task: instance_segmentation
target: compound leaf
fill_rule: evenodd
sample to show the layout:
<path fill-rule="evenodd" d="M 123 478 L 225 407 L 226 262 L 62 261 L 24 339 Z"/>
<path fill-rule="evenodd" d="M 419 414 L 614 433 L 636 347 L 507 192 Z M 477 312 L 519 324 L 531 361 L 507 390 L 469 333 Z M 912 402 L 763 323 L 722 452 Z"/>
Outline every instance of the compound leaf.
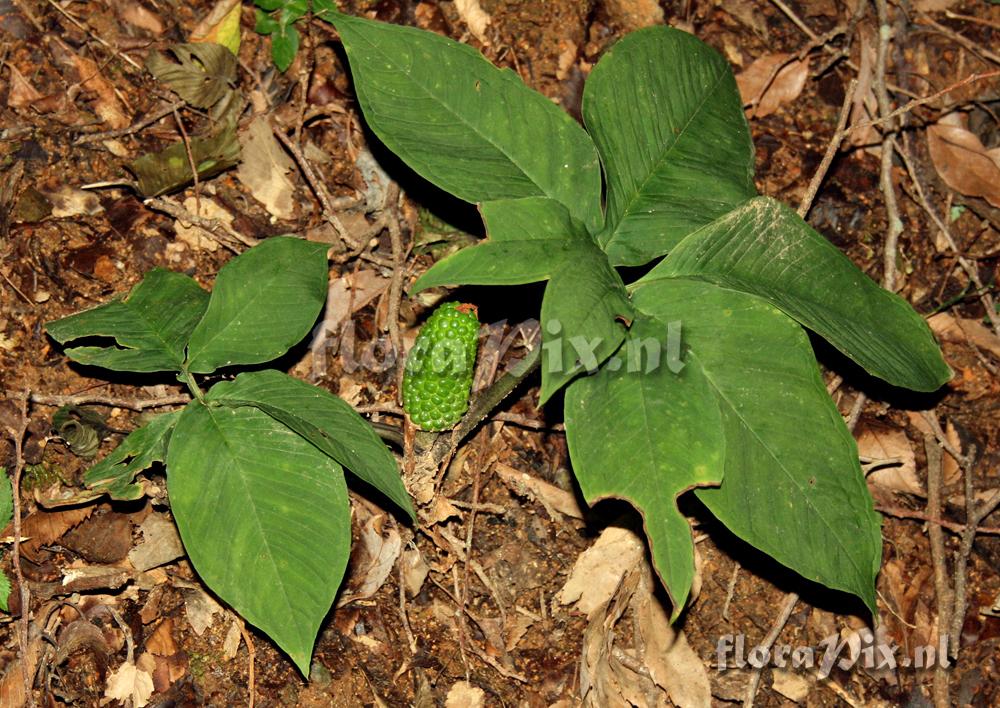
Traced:
<path fill-rule="evenodd" d="M 166 458 L 168 444 L 171 433 L 182 411 L 175 411 L 157 416 L 141 427 L 133 431 L 106 457 L 87 471 L 84 477 L 84 483 L 90 489 L 96 492 L 108 494 L 114 500 L 134 500 L 142 497 L 144 493 L 142 486 L 134 483 L 135 477 L 156 462 L 163 462 Z"/>
<path fill-rule="evenodd" d="M 525 198 L 484 202 L 480 208 L 487 227 L 489 240 L 464 249 L 436 263 L 413 284 L 411 293 L 440 285 L 474 284 L 479 285 L 516 285 L 544 280 L 591 242 L 591 238 L 584 226 L 570 215 L 562 204 L 546 197 Z"/>
<path fill-rule="evenodd" d="M 570 380 L 584 371 L 592 372 L 619 347 L 626 335 L 622 322 L 631 323 L 632 310 L 620 277 L 610 265 L 604 253 L 592 242 L 579 250 L 575 257 L 565 263 L 552 274 L 545 290 L 541 311 L 541 322 L 543 331 L 541 404 Z"/>
<path fill-rule="evenodd" d="M 223 366 L 266 362 L 281 356 L 308 333 L 324 304 L 327 286 L 326 245 L 289 237 L 272 237 L 228 262 L 219 272 L 207 310 L 192 334 L 188 348 L 189 371 L 208 374 Z"/>
<path fill-rule="evenodd" d="M 169 500 L 188 556 L 205 583 L 245 619 L 262 630 L 291 657 L 304 675 L 308 675 L 312 649 L 319 627 L 330 608 L 346 568 L 351 540 L 349 503 L 342 467 L 299 435 L 265 413 L 253 407 L 210 407 L 195 401 L 183 411 L 170 442 L 167 459 Z"/>
<path fill-rule="evenodd" d="M 699 486 L 720 484 L 726 448 L 719 408 L 703 369 L 695 362 L 679 363 L 679 330 L 641 316 L 630 329 L 624 346 L 593 375 L 578 378 L 567 388 L 565 408 L 566 434 L 576 477 L 589 504 L 606 497 L 625 499 L 641 511 L 656 568 L 672 600 L 674 618 L 684 608 L 694 576 L 694 547 L 689 524 L 677 508 L 676 497 L 687 490 Z"/>
<path fill-rule="evenodd" d="M 414 520 L 415 514 L 393 456 L 369 424 L 350 406 L 340 398 L 322 389 L 273 370 L 239 374 L 234 381 L 217 383 L 209 392 L 207 398 L 230 406 L 254 406 L 283 423 L 363 480 L 385 495 Z"/>
<path fill-rule="evenodd" d="M 154 269 L 148 273 L 124 300 L 113 301 L 47 324 L 46 331 L 60 344 L 79 339 L 94 337 L 112 337 L 118 346 L 81 346 L 66 349 L 65 354 L 78 363 L 120 371 L 145 372 L 181 370 L 184 360 L 184 347 L 208 305 L 209 295 L 192 279 L 185 275 L 161 269 Z"/>
<path fill-rule="evenodd" d="M 663 322 L 678 320 L 683 323 L 683 339 L 690 352 L 686 365 L 701 367 L 717 398 L 725 437 L 725 469 L 721 487 L 701 489 L 694 492 L 723 524 L 739 537 L 810 580 L 857 595 L 875 612 L 875 579 L 881 559 L 880 523 L 860 469 L 855 442 L 827 393 L 806 334 L 796 322 L 762 299 L 699 281 L 677 279 L 648 282 L 635 289 L 633 300 L 636 309 Z"/>
<path fill-rule="evenodd" d="M 644 281 L 676 277 L 693 277 L 762 297 L 820 335 L 875 376 L 895 385 L 922 391 L 934 391 L 952 376 L 925 321 L 900 297 L 883 289 L 788 207 L 768 197 L 758 197 L 686 238 L 667 258 L 647 275 Z"/>
<path fill-rule="evenodd" d="M 601 223 L 601 180 L 598 154 L 589 136 L 571 117 L 548 99 L 525 86 L 514 72 L 498 69 L 473 48 L 426 31 L 327 12 L 339 32 L 349 59 L 357 97 L 370 127 L 389 148 L 424 178 L 462 199 L 473 203 L 532 196 L 547 196 L 564 205 L 574 217 L 595 231 Z"/>
<path fill-rule="evenodd" d="M 583 109 L 586 124 L 599 150 L 606 174 L 608 188 L 606 226 L 598 238 L 615 265 L 640 265 L 668 252 L 684 236 L 756 194 L 753 177 L 755 155 L 741 99 L 728 63 L 713 49 L 688 33 L 666 27 L 654 27 L 633 32 L 616 43 L 596 65 L 585 85 Z"/>

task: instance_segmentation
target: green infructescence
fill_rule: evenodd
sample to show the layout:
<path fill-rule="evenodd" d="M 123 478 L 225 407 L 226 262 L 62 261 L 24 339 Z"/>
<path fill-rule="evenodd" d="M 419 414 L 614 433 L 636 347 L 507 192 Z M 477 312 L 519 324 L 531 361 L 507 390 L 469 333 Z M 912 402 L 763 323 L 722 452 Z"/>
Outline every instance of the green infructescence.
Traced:
<path fill-rule="evenodd" d="M 455 426 L 468 407 L 478 343 L 479 324 L 475 306 L 456 303 L 445 303 L 434 312 L 421 330 L 407 359 L 403 382 L 404 410 L 416 426 L 426 431 L 443 431 Z"/>

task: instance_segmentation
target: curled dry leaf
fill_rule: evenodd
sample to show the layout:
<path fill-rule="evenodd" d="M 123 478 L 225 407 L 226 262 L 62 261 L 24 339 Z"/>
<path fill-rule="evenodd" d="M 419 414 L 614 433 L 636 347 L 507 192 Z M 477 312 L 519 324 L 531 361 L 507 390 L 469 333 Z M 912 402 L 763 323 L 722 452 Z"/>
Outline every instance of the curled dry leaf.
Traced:
<path fill-rule="evenodd" d="M 129 661 L 123 664 L 108 677 L 105 692 L 105 698 L 119 701 L 124 705 L 131 705 L 135 708 L 141 708 L 147 704 L 154 690 L 152 672 L 156 665 L 151 655 L 143 654 L 135 664 Z"/>
<path fill-rule="evenodd" d="M 966 128 L 961 114 L 954 112 L 941 118 L 938 122 L 927 129 L 928 148 L 934 167 L 944 182 L 952 189 L 966 196 L 983 198 L 994 207 L 1000 207 L 1000 148 L 986 149 L 978 137 Z"/>
<path fill-rule="evenodd" d="M 489 44 L 488 40 L 485 33 L 488 25 L 491 21 L 491 16 L 481 8 L 479 0 L 455 0 L 455 8 L 461 18 L 478 41 L 484 44 Z"/>
<path fill-rule="evenodd" d="M 482 708 L 485 704 L 485 694 L 484 690 L 466 681 L 459 681 L 450 688 L 447 695 L 445 703 L 445 708 Z"/>
<path fill-rule="evenodd" d="M 761 56 L 735 78 L 744 104 L 750 106 L 747 111 L 748 117 L 762 117 L 776 112 L 781 105 L 795 100 L 801 93 L 808 77 L 809 69 L 808 61 L 793 59 L 791 54 L 781 53 Z"/>
<path fill-rule="evenodd" d="M 867 476 L 869 484 L 887 490 L 923 496 L 925 492 L 917 476 L 915 454 L 908 438 L 902 430 L 871 426 L 866 426 L 857 436 L 859 455 L 880 465 Z M 880 464 L 879 461 L 896 461 L 891 463 Z"/>
<path fill-rule="evenodd" d="M 359 505 L 357 514 L 362 526 L 360 533 L 360 542 L 352 554 L 351 575 L 336 605 L 341 607 L 352 602 L 372 597 L 386 581 L 393 568 L 402 548 L 402 540 L 391 519 L 385 514 L 370 514 Z"/>

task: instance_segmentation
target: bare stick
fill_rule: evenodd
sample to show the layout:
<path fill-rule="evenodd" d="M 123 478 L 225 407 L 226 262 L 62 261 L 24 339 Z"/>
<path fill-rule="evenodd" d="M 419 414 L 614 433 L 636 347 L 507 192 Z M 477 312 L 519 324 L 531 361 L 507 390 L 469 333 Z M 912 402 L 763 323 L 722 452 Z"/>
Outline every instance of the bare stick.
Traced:
<path fill-rule="evenodd" d="M 758 646 L 770 652 L 770 651 L 785 625 L 793 609 L 799 598 L 798 594 L 793 592 L 787 595 L 769 632 Z M 753 671 L 744 697 L 743 708 L 753 708 L 755 698 L 760 682 L 762 674 L 762 668 Z"/>
<path fill-rule="evenodd" d="M 393 260 L 392 275 L 388 295 L 389 299 L 387 316 L 390 341 L 396 356 L 396 378 L 398 396 L 402 396 L 402 383 L 404 371 L 402 364 L 403 349 L 399 326 L 399 311 L 406 268 L 405 261 L 407 253 L 403 246 L 397 210 L 401 195 L 398 185 L 392 183 L 387 187 L 383 210 L 392 209 L 392 214 L 386 214 L 386 225 L 390 238 Z"/>
<path fill-rule="evenodd" d="M 13 508 L 13 531 L 12 564 L 19 591 L 21 611 L 17 629 L 18 647 L 22 658 L 21 667 L 24 692 L 29 706 L 35 705 L 31 688 L 32 678 L 29 672 L 28 649 L 30 606 L 30 594 L 22 572 L 20 557 L 20 545 L 22 537 L 20 481 L 24 467 L 23 450 L 23 443 L 28 424 L 28 402 L 31 392 L 25 389 L 20 399 L 18 428 L 7 427 L 7 432 L 14 444 L 15 460 L 14 474 L 11 480 Z"/>
<path fill-rule="evenodd" d="M 56 395 L 32 394 L 30 400 L 34 403 L 47 406 L 82 405 L 94 404 L 122 408 L 130 410 L 141 411 L 153 408 L 185 404 L 191 401 L 191 397 L 185 394 L 146 399 L 122 398 L 118 397 L 86 394 L 76 395 Z"/>
<path fill-rule="evenodd" d="M 238 254 L 240 249 L 230 242 L 230 238 L 249 247 L 256 245 L 261 241 L 253 237 L 243 235 L 221 220 L 204 217 L 192 213 L 187 209 L 166 197 L 146 198 L 143 203 L 151 208 L 161 211 L 178 219 L 198 226 L 214 236 L 221 245 Z"/>
<path fill-rule="evenodd" d="M 969 51 L 996 64 L 1000 64 L 1000 56 L 986 48 L 974 42 L 963 35 L 945 26 L 938 23 L 922 12 L 919 23 L 929 26 L 941 34 L 951 39 L 964 47 Z"/>
<path fill-rule="evenodd" d="M 883 287 L 892 292 L 896 291 L 898 242 L 903 227 L 899 213 L 892 177 L 893 140 L 896 127 L 889 122 L 883 129 L 880 180 L 888 221 L 883 256 Z M 892 111 L 886 81 L 886 68 L 891 31 L 886 0 L 875 0 L 879 26 L 879 37 L 874 80 L 874 87 L 881 117 L 886 118 Z"/>
<path fill-rule="evenodd" d="M 130 126 L 124 128 L 82 135 L 74 140 L 74 145 L 78 145 L 126 136 L 140 131 L 185 106 L 185 101 L 179 100 L 164 107 Z"/>
<path fill-rule="evenodd" d="M 963 534 L 969 525 L 938 518 L 932 518 L 928 513 L 899 507 L 876 504 L 874 508 L 881 513 L 897 518 L 917 520 L 926 523 L 936 524 L 947 530 L 957 534 Z M 981 526 L 976 529 L 976 533 L 980 535 L 1000 535 L 1000 527 L 985 527 Z"/>
<path fill-rule="evenodd" d="M 939 635 L 943 635 L 948 631 L 951 615 L 951 605 L 950 590 L 947 579 L 947 563 L 943 532 L 940 526 L 930 525 L 927 530 L 930 543 L 938 610 L 937 628 Z M 927 513 L 929 517 L 940 518 L 942 506 L 941 492 L 942 482 L 942 450 L 931 436 L 925 436 L 925 446 L 928 468 L 927 491 Z M 936 708 L 947 708 L 950 704 L 948 696 L 949 690 L 947 676 L 941 662 L 937 662 L 934 675 L 933 696 Z"/>
<path fill-rule="evenodd" d="M 844 137 L 843 131 L 849 117 L 851 108 L 858 81 L 852 78 L 846 92 L 834 135 L 829 142 L 825 153 L 811 180 L 804 197 L 797 211 L 799 216 L 804 219 L 808 213 L 829 168 L 839 149 Z"/>

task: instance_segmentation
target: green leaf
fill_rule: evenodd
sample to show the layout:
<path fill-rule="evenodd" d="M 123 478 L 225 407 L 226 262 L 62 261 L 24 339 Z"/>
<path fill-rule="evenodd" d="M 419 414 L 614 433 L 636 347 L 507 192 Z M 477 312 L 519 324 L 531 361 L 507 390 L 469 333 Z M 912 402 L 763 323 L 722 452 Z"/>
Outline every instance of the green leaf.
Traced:
<path fill-rule="evenodd" d="M 147 372 L 181 370 L 184 360 L 184 346 L 208 306 L 209 296 L 194 280 L 184 275 L 161 269 L 153 269 L 133 289 L 125 300 L 113 301 L 47 324 L 45 331 L 60 344 L 83 338 L 112 337 L 118 346 L 83 346 L 66 349 L 65 354 L 79 363 L 120 371 Z"/>
<path fill-rule="evenodd" d="M 258 7 L 270 12 L 280 9 L 287 3 L 287 0 L 255 0 L 254 4 Z"/>
<path fill-rule="evenodd" d="M 934 391 L 952 376 L 925 321 L 902 298 L 881 288 L 837 249 L 786 206 L 767 197 L 760 196 L 688 237 L 660 264 L 645 277 L 646 281 L 680 276 L 694 277 L 765 298 L 807 327 L 813 330 L 871 373 L 895 385 L 921 391 Z"/>
<path fill-rule="evenodd" d="M 144 197 L 153 197 L 177 190 L 193 182 L 191 157 L 194 161 L 195 169 L 200 179 L 211 177 L 237 164 L 240 159 L 240 146 L 236 136 L 235 123 L 226 125 L 215 134 L 208 137 L 192 137 L 187 143 L 177 142 L 158 152 L 146 154 L 127 164 L 128 169 L 137 177 L 139 190 Z"/>
<path fill-rule="evenodd" d="M 332 17 L 347 52 L 359 102 L 371 129 L 397 155 L 424 178 L 460 198 L 473 203 L 533 196 L 547 196 L 564 205 L 572 216 L 596 231 L 601 222 L 601 179 L 597 151 L 587 133 L 553 102 L 527 87 L 513 71 L 497 69 L 476 50 L 430 32 L 337 14 Z"/>
<path fill-rule="evenodd" d="M 860 468 L 856 445 L 824 387 L 808 338 L 799 325 L 762 299 L 702 282 L 676 279 L 644 283 L 633 292 L 635 308 L 664 322 L 680 320 L 689 354 L 687 366 L 701 366 L 715 393 L 723 420 L 726 454 L 723 484 L 718 489 L 697 489 L 696 494 L 731 532 L 810 580 L 857 595 L 875 612 L 875 581 L 881 558 L 880 522 Z"/>
<path fill-rule="evenodd" d="M 264 632 L 290 656 L 303 674 L 308 675 L 312 649 L 319 628 L 331 606 L 348 561 L 351 540 L 349 499 L 341 467 L 292 430 L 256 408 L 207 407 L 195 401 L 182 412 L 169 445 L 167 481 L 171 507 L 188 556 L 205 583 L 244 618 Z"/>
<path fill-rule="evenodd" d="M 687 33 L 667 27 L 652 27 L 631 33 L 615 44 L 596 65 L 586 83 L 583 104 L 585 123 L 599 149 L 608 185 L 606 227 L 598 238 L 615 265 L 640 265 L 668 252 L 684 236 L 756 194 L 753 177 L 755 155 L 741 99 L 728 63 L 715 50 Z"/>
<path fill-rule="evenodd" d="M 255 26 L 254 31 L 259 34 L 266 35 L 270 34 L 279 29 L 280 25 L 270 14 L 259 9 L 255 10 Z"/>
<path fill-rule="evenodd" d="M 363 480 L 385 495 L 414 520 L 415 514 L 393 456 L 369 424 L 350 406 L 340 398 L 322 389 L 273 370 L 243 373 L 231 382 L 219 382 L 208 392 L 207 399 L 231 406 L 254 406 L 283 423 Z"/>
<path fill-rule="evenodd" d="M 0 528 L 6 527 L 12 520 L 13 505 L 12 484 L 7 472 L 6 467 L 0 465 Z"/>
<path fill-rule="evenodd" d="M 323 307 L 327 286 L 326 245 L 289 237 L 272 237 L 228 262 L 219 272 L 207 310 L 191 336 L 188 348 L 189 371 L 206 375 L 223 366 L 266 362 L 281 356 L 306 335 Z"/>
<path fill-rule="evenodd" d="M 137 475 L 157 462 L 163 462 L 166 458 L 167 448 L 171 433 L 182 411 L 176 411 L 159 415 L 141 427 L 133 431 L 107 456 L 100 462 L 89 469 L 84 476 L 84 483 L 89 489 L 102 493 L 107 493 L 113 500 L 133 500 L 141 498 L 144 493 L 142 486 L 133 482 Z"/>
<path fill-rule="evenodd" d="M 487 226 L 488 241 L 466 248 L 436 263 L 416 281 L 410 290 L 411 294 L 434 286 L 467 284 L 488 285 L 516 285 L 548 279 L 559 267 L 575 257 L 582 248 L 589 247 L 592 241 L 585 227 L 557 202 L 543 196 L 485 202 L 480 207 Z"/>
<path fill-rule="evenodd" d="M 278 29 L 271 34 L 272 48 L 272 58 L 277 68 L 281 71 L 286 71 L 295 59 L 299 46 L 299 35 L 294 25 L 281 22 Z"/>
<path fill-rule="evenodd" d="M 0 571 L 0 608 L 5 612 L 9 612 L 9 606 L 8 604 L 11 587 L 10 581 L 4 572 Z"/>
<path fill-rule="evenodd" d="M 641 316 L 630 330 L 624 347 L 607 361 L 595 375 L 578 378 L 567 388 L 565 408 L 566 433 L 575 475 L 589 504 L 610 496 L 626 500 L 641 511 L 656 568 L 671 598 L 675 619 L 685 605 L 694 575 L 694 547 L 688 522 L 678 510 L 675 498 L 688 489 L 721 482 L 726 447 L 719 408 L 704 370 L 695 362 L 680 362 L 680 330 Z"/>
<path fill-rule="evenodd" d="M 625 337 L 625 330 L 619 319 L 630 323 L 633 313 L 620 277 L 609 264 L 603 252 L 592 243 L 552 274 L 545 291 L 541 311 L 541 324 L 543 329 L 541 405 L 572 378 L 585 371 L 592 372 L 619 347 Z"/>
<path fill-rule="evenodd" d="M 339 11 L 335 0 L 313 0 L 312 7 L 313 13 L 315 17 L 332 23 L 335 19 Z"/>

